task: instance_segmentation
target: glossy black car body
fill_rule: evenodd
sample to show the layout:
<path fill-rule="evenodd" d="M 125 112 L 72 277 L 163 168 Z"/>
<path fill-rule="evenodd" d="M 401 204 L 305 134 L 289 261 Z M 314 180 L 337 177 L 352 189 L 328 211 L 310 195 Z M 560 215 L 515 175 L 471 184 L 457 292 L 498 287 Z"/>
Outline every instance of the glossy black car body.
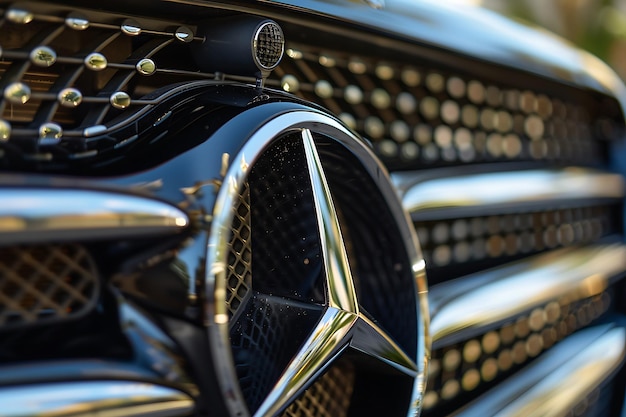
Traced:
<path fill-rule="evenodd" d="M 626 337 L 623 303 L 626 248 L 623 243 L 623 151 L 625 90 L 622 83 L 602 62 L 547 35 L 477 9 L 403 1 L 279 1 L 234 2 L 175 0 L 87 5 L 77 1 L 2 3 L 0 82 L 3 93 L 0 122 L 0 403 L 3 415 L 253 416 L 460 415 L 622 415 Z"/>

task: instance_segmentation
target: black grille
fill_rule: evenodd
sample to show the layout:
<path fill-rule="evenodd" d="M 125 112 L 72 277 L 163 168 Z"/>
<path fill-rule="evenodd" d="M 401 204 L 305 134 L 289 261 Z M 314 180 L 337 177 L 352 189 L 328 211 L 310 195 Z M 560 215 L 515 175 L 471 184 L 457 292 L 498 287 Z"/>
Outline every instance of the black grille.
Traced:
<path fill-rule="evenodd" d="M 347 362 L 346 363 L 333 366 L 297 399 L 292 404 L 280 417 L 347 417 L 351 398 L 354 388 L 355 373 L 353 366 Z"/>
<path fill-rule="evenodd" d="M 80 245 L 47 245 L 0 248 L 0 330 L 8 329 L 23 325 L 48 323 L 56 320 L 74 318 L 84 315 L 95 306 L 99 289 L 98 277 L 93 260 L 86 250 Z"/>
<path fill-rule="evenodd" d="M 601 205 L 565 209 L 533 211 L 489 216 L 466 217 L 449 220 L 418 222 L 415 225 L 428 269 L 430 283 L 432 284 L 505 263 L 515 259 L 553 249 L 591 243 L 604 237 L 621 233 L 621 226 L 615 220 L 619 211 L 619 205 Z"/>
<path fill-rule="evenodd" d="M 573 164 L 594 166 L 605 157 L 604 145 L 596 140 L 617 135 L 617 125 L 609 118 L 595 113 L 601 102 L 583 104 L 580 100 L 465 75 L 458 72 L 436 70 L 427 66 L 419 67 L 411 63 L 300 45 L 289 45 L 286 56 L 274 75 L 275 83 L 305 99 L 322 104 L 359 133 L 373 141 L 377 153 L 391 169 L 415 169 L 462 164 L 508 161 L 548 162 L 552 164 Z"/>
<path fill-rule="evenodd" d="M 425 415 L 440 415 L 455 409 L 460 402 L 467 401 L 509 376 L 546 350 L 577 330 L 589 325 L 609 310 L 611 306 L 611 292 L 604 292 L 590 296 L 574 292 L 562 298 L 536 308 L 478 337 L 438 349 L 433 350 L 426 393 L 424 400 Z"/>

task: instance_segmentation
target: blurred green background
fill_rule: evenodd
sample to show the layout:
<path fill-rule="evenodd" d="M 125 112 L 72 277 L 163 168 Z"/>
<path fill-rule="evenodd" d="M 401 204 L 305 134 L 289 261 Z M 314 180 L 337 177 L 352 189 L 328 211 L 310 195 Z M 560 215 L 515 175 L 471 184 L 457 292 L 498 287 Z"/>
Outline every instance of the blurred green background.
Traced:
<path fill-rule="evenodd" d="M 467 0 L 456 0 L 488 8 L 513 18 L 543 26 L 598 56 L 610 65 L 622 78 L 626 80 L 626 0 Z"/>

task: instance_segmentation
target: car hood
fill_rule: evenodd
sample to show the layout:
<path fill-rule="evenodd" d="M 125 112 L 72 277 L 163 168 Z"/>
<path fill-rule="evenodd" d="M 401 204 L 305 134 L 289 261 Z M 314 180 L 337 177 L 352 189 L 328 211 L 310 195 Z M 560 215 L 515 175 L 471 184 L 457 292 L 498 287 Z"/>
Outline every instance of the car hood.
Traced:
<path fill-rule="evenodd" d="M 601 60 L 547 31 L 511 20 L 491 11 L 475 6 L 442 2 L 406 0 L 367 1 L 323 0 L 281 0 L 269 2 L 336 20 L 343 23 L 357 24 L 367 29 L 398 37 L 439 49 L 444 49 L 466 56 L 522 70 L 561 82 L 595 90 L 616 97 L 626 114 L 626 89 L 618 76 Z M 370 4 L 380 4 L 378 8 Z"/>

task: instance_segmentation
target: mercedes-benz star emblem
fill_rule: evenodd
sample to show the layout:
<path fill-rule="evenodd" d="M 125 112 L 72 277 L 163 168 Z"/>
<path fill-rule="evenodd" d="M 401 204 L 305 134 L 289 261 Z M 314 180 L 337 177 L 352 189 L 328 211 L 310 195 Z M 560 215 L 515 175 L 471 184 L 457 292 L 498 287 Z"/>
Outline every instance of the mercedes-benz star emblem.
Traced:
<path fill-rule="evenodd" d="M 276 382 L 268 389 L 268 393 L 255 409 L 243 411 L 259 417 L 279 415 L 293 403 L 313 381 L 321 375 L 335 359 L 348 350 L 356 351 L 396 371 L 414 382 L 411 397 L 411 404 L 406 404 L 408 416 L 417 413 L 423 389 L 423 379 L 425 356 L 423 334 L 419 334 L 415 352 L 407 352 L 406 344 L 398 343 L 378 321 L 371 311 L 364 311 L 360 302 L 355 282 L 358 282 L 358 272 L 350 263 L 349 251 L 346 246 L 340 220 L 329 184 L 315 135 L 320 132 L 335 139 L 338 135 L 350 138 L 350 134 L 334 121 L 320 115 L 302 112 L 303 114 L 290 115 L 289 126 L 280 126 L 278 133 L 288 131 L 292 142 L 301 142 L 297 145 L 304 150 L 304 161 L 306 165 L 300 169 L 308 172 L 307 185 L 312 196 L 321 262 L 321 267 L 324 279 L 324 293 L 320 316 L 290 359 Z M 423 263 L 418 260 L 412 267 L 417 277 L 422 271 Z M 235 172 L 232 178 L 243 179 L 249 171 L 239 168 L 240 172 Z M 242 412 L 234 400 L 231 411 Z M 246 154 L 245 148 L 241 158 L 254 158 Z M 325 123 L 322 128 L 318 122 L 321 117 Z M 234 384 L 229 384 L 227 389 L 232 389 Z M 303 120 L 298 124 L 298 116 Z"/>

